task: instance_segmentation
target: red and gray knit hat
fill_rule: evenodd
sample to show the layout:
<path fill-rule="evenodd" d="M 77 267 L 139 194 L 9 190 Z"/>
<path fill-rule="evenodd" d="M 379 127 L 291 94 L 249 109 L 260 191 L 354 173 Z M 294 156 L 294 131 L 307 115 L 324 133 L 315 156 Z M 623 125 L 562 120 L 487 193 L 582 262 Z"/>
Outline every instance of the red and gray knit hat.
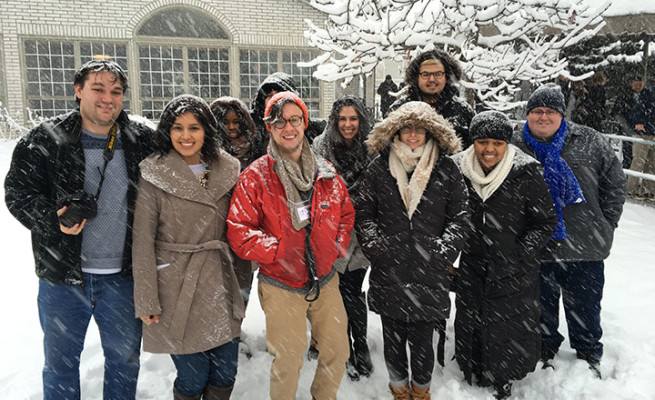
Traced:
<path fill-rule="evenodd" d="M 309 119 L 307 108 L 304 102 L 293 92 L 286 91 L 284 92 L 280 92 L 274 95 L 266 106 L 264 114 L 264 120 L 268 131 L 271 132 L 270 122 L 274 121 L 281 117 L 282 113 L 282 108 L 285 104 L 293 102 L 301 109 L 303 113 L 305 131 L 308 127 Z"/>

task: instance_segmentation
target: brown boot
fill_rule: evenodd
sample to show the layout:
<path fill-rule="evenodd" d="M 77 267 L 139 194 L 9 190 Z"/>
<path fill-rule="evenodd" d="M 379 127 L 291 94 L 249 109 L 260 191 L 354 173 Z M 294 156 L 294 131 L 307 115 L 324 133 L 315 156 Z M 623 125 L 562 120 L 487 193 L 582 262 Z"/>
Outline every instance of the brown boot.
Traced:
<path fill-rule="evenodd" d="M 201 394 L 194 396 L 186 396 L 181 394 L 174 389 L 173 394 L 173 400 L 200 400 L 202 395 L 203 394 Z"/>
<path fill-rule="evenodd" d="M 393 386 L 389 385 L 389 388 L 394 400 L 412 400 L 410 386 L 411 385 L 407 384 L 403 386 Z"/>
<path fill-rule="evenodd" d="M 208 385 L 204 391 L 202 399 L 205 400 L 229 400 L 231 393 L 233 389 L 233 386 L 227 387 L 219 387 Z"/>
<path fill-rule="evenodd" d="M 412 394 L 412 400 L 430 400 L 431 398 L 429 390 L 430 388 L 429 386 L 425 388 L 420 388 L 416 387 L 412 384 L 411 390 Z"/>

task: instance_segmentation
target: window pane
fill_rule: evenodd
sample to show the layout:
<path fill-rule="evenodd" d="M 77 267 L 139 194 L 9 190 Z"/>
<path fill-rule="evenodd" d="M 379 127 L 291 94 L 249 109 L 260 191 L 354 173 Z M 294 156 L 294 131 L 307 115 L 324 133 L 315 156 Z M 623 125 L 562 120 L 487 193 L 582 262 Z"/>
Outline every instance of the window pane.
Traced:
<path fill-rule="evenodd" d="M 301 97 L 305 102 L 311 117 L 319 117 L 320 98 L 319 81 L 312 75 L 316 68 L 302 68 L 297 65 L 298 62 L 304 62 L 309 61 L 316 57 L 318 53 L 311 51 L 284 51 L 282 55 L 283 61 L 283 72 L 290 74 L 294 78 Z"/>
<path fill-rule="evenodd" d="M 278 70 L 278 64 L 277 59 L 278 55 L 278 51 L 274 50 L 241 50 L 240 55 L 240 96 L 244 101 L 249 102 L 256 97 L 258 87 L 267 76 Z"/>
<path fill-rule="evenodd" d="M 152 45 L 150 46 L 140 46 L 139 49 L 140 82 L 143 116 L 152 119 L 158 119 L 165 104 L 177 95 L 184 93 L 184 75 L 183 68 L 182 49 L 168 46 L 160 46 Z"/>
<path fill-rule="evenodd" d="M 229 51 L 225 49 L 201 48 L 190 48 L 188 54 L 189 84 L 190 92 L 195 95 L 201 97 L 209 102 L 229 92 L 230 80 L 229 73 L 229 69 L 221 68 L 221 64 L 229 64 Z"/>
<path fill-rule="evenodd" d="M 156 36 L 218 39 L 229 39 L 226 33 L 213 18 L 200 11 L 184 7 L 172 7 L 156 13 L 145 22 L 137 31 L 137 35 Z"/>

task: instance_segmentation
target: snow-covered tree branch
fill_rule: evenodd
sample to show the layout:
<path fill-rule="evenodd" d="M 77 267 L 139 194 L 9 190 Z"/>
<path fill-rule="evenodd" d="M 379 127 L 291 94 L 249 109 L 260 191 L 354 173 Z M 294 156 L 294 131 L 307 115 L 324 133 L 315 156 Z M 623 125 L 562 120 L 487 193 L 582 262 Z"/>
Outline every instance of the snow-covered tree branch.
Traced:
<path fill-rule="evenodd" d="M 305 66 L 317 66 L 316 78 L 328 81 L 344 80 L 344 86 L 358 74 L 370 74 L 382 59 L 400 60 L 411 58 L 421 52 L 435 48 L 445 49 L 459 60 L 467 78 L 464 87 L 476 90 L 482 100 L 497 108 L 507 108 L 521 81 L 540 82 L 562 74 L 567 75 L 567 60 L 560 57 L 561 50 L 597 33 L 605 25 L 600 14 L 610 6 L 610 0 L 591 8 L 580 0 L 311 0 L 311 5 L 328 16 L 324 27 L 319 27 L 310 20 L 305 20 L 309 27 L 304 36 L 323 53 Z"/>

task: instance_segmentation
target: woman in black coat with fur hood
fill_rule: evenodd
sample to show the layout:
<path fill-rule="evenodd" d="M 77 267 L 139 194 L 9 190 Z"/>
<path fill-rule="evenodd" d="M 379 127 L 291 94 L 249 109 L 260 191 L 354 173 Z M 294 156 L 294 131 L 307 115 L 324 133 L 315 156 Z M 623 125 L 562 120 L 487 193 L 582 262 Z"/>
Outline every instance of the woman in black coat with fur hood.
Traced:
<path fill-rule="evenodd" d="M 510 397 L 511 381 L 521 379 L 535 368 L 540 355 L 541 339 L 539 331 L 539 252 L 549 240 L 557 223 L 557 216 L 538 161 L 509 143 L 514 127 L 505 115 L 495 110 L 479 113 L 472 121 L 470 135 L 474 145 L 453 157 L 464 175 L 468 188 L 473 230 L 466 242 L 457 272 L 457 311 L 455 324 L 456 358 L 468 382 L 495 388 L 497 400 Z"/>
<path fill-rule="evenodd" d="M 374 128 L 366 143 L 370 152 L 377 155 L 365 172 L 361 187 L 354 199 L 356 211 L 356 230 L 364 253 L 371 262 L 370 283 L 368 297 L 370 309 L 381 315 L 384 339 L 384 356 L 390 379 L 390 389 L 395 398 L 430 399 L 429 388 L 434 365 L 433 334 L 437 322 L 448 318 L 450 307 L 449 289 L 450 283 L 449 268 L 456 259 L 465 240 L 469 216 L 466 187 L 458 168 L 448 156 L 459 150 L 461 144 L 450 124 L 427 104 L 422 102 L 409 102 L 393 112 Z M 409 343 L 412 376 L 410 381 L 406 347 Z"/>

